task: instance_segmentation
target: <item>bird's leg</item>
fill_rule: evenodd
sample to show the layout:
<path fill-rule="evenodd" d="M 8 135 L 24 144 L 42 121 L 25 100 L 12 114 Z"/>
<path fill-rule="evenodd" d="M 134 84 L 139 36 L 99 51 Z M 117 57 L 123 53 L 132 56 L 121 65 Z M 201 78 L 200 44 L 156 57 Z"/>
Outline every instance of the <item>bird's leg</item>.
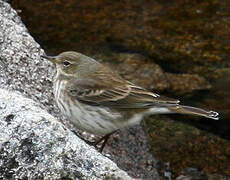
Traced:
<path fill-rule="evenodd" d="M 100 142 L 104 141 L 103 142 L 99 150 L 99 152 L 103 153 L 102 152 L 110 136 L 116 132 L 117 131 L 114 131 L 112 132 L 108 134 L 107 134 L 101 138 L 96 142 L 95 141 L 95 146 L 97 146 Z"/>
<path fill-rule="evenodd" d="M 95 142 L 92 142 L 87 140 L 82 137 L 76 132 L 73 130 L 71 131 L 79 138 L 85 142 L 90 145 L 93 145 L 94 147 Z"/>
<path fill-rule="evenodd" d="M 82 137 L 78 135 L 75 131 L 71 131 L 82 140 L 86 142 L 88 144 L 95 147 L 96 149 L 97 147 L 97 145 L 103 141 L 102 145 L 99 149 L 99 152 L 102 152 L 110 136 L 116 132 L 117 131 L 110 132 L 112 133 L 107 134 L 99 139 L 98 141 L 93 141 L 93 142 L 86 140 Z"/>

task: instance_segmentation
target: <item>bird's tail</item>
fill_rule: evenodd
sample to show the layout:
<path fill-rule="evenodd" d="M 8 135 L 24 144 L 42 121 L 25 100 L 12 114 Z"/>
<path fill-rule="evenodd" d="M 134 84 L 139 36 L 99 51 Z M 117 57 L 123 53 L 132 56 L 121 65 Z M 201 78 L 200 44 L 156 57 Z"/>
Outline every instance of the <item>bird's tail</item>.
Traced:
<path fill-rule="evenodd" d="M 189 106 L 178 105 L 176 106 L 168 107 L 169 110 L 173 113 L 188 114 L 201 116 L 209 118 L 216 120 L 219 120 L 218 113 L 214 111 L 207 111 L 202 109 Z"/>

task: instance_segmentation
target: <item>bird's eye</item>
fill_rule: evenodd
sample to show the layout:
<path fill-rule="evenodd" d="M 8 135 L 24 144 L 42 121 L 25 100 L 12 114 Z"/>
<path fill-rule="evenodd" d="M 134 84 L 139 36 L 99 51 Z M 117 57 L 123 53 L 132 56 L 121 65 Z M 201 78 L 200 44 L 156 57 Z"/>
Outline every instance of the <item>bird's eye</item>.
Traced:
<path fill-rule="evenodd" d="M 63 64 L 65 67 L 69 66 L 71 63 L 68 61 L 64 61 Z"/>

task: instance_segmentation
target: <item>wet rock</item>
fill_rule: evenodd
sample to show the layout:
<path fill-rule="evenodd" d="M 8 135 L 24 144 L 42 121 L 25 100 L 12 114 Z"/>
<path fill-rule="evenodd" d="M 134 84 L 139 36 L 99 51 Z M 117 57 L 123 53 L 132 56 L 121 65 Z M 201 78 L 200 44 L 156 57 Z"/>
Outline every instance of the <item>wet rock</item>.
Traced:
<path fill-rule="evenodd" d="M 196 90 L 198 91 L 199 90 L 210 89 L 211 87 L 210 83 L 204 78 L 199 76 L 200 75 L 192 74 L 176 74 L 166 73 L 166 76 L 170 85 L 170 91 L 172 91 L 175 95 L 179 95 L 187 93 L 191 93 Z"/>
<path fill-rule="evenodd" d="M 177 180 L 190 180 L 194 179 L 203 180 L 207 179 L 209 180 L 222 179 L 220 180 L 229 179 L 230 177 L 228 176 L 216 174 L 214 174 L 206 173 L 198 169 L 194 168 L 185 168 L 182 172 L 183 175 L 178 176 L 176 179 Z"/>
<path fill-rule="evenodd" d="M 214 174 L 215 173 L 219 174 L 228 175 L 230 171 L 229 165 L 230 145 L 229 141 L 216 136 L 212 134 L 198 129 L 190 125 L 192 121 L 198 120 L 196 117 L 177 115 L 171 115 L 169 116 L 156 116 L 152 119 L 146 120 L 146 128 L 149 134 L 151 150 L 156 156 L 159 160 L 159 172 L 161 175 L 165 171 L 164 167 L 165 166 L 161 164 L 165 162 L 170 162 L 172 174 L 174 178 L 181 174 L 183 170 L 188 167 L 193 167 L 202 169 L 206 173 Z M 211 124 L 216 123 L 211 120 L 207 119 L 202 119 L 207 122 Z M 178 120 L 173 122 L 170 117 Z"/>
<path fill-rule="evenodd" d="M 163 71 L 160 66 L 154 63 L 152 59 L 148 58 L 145 57 L 139 54 L 127 53 L 121 53 L 117 54 L 114 54 L 114 55 L 107 63 L 112 69 L 118 72 L 124 78 L 140 86 L 150 89 L 155 90 L 162 91 L 168 88 L 169 84 L 165 75 Z"/>
<path fill-rule="evenodd" d="M 74 135 L 71 131 L 66 128 L 52 116 L 42 109 L 33 101 L 24 97 L 18 93 L 14 93 L 6 90 L 0 89 L 0 170 L 0 178 L 3 179 L 133 179 L 123 171 L 118 168 L 117 165 L 107 158 L 103 156 L 94 149 L 89 147 L 86 143 Z"/>

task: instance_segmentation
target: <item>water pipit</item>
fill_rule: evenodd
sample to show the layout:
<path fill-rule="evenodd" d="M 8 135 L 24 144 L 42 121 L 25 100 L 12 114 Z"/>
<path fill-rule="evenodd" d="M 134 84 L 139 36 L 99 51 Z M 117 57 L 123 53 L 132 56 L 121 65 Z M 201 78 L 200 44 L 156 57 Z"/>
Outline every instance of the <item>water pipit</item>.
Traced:
<path fill-rule="evenodd" d="M 155 114 L 162 114 L 175 113 L 196 115 L 218 120 L 218 113 L 213 111 L 207 111 L 202 109 L 189 106 L 180 105 L 178 100 L 162 96 L 153 92 L 147 90 L 124 79 L 117 73 L 113 71 L 108 67 L 89 57 L 77 52 L 70 51 L 68 52 L 64 52 L 56 56 L 41 56 L 46 59 L 47 59 L 56 64 L 57 72 L 54 82 L 54 94 L 56 102 L 61 112 L 68 117 L 75 126 L 80 129 L 90 133 L 103 136 L 100 140 L 104 140 L 100 150 L 102 151 L 109 136 L 114 132 L 120 129 L 135 125 L 140 123 L 144 116 Z"/>

